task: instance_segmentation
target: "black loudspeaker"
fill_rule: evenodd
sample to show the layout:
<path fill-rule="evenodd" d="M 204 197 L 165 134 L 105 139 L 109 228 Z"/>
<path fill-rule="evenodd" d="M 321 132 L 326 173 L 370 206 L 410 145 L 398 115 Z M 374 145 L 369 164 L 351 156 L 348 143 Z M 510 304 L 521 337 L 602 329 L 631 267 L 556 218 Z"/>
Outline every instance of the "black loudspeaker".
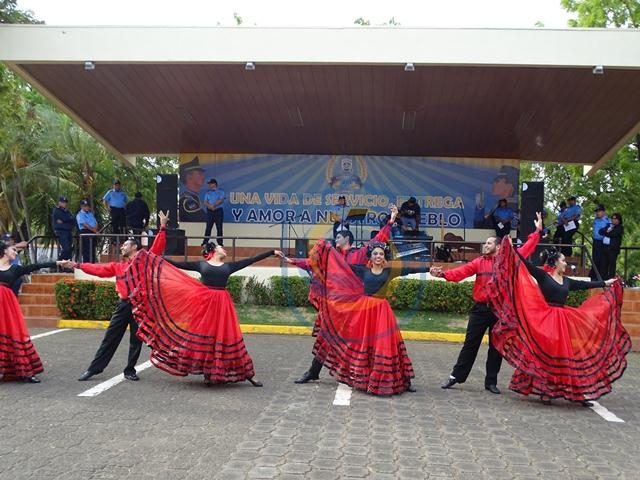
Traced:
<path fill-rule="evenodd" d="M 542 212 L 544 200 L 544 182 L 522 182 L 520 218 L 520 232 L 519 237 L 524 241 L 535 229 L 534 221 L 536 218 L 536 212 Z"/>
<path fill-rule="evenodd" d="M 164 255 L 173 256 L 185 256 L 185 251 L 186 245 L 185 230 L 183 230 L 168 228 L 166 234 L 167 238 L 166 241 L 166 245 Z M 157 229 L 153 231 L 154 237 L 149 240 L 149 246 L 154 239 L 158 231 Z"/>
<path fill-rule="evenodd" d="M 169 219 L 168 228 L 173 228 L 174 229 L 178 227 L 178 176 L 175 174 L 165 174 L 157 176 L 156 195 L 156 200 L 157 210 L 169 211 Z"/>
<path fill-rule="evenodd" d="M 308 255 L 308 240 L 306 239 L 296 239 L 295 242 L 295 251 L 296 257 L 301 258 L 306 258 Z"/>

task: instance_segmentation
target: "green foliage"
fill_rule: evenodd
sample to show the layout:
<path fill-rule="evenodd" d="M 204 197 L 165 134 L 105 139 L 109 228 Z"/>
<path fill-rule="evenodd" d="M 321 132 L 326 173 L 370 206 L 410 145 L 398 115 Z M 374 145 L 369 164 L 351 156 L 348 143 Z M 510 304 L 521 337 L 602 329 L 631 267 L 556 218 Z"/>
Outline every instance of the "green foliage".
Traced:
<path fill-rule="evenodd" d="M 573 27 L 613 27 L 640 28 L 640 3 L 636 0 L 561 0 L 561 6 L 570 12 L 577 13 L 577 18 L 569 21 L 569 25 Z"/>
<path fill-rule="evenodd" d="M 64 280 L 57 283 L 55 287 L 56 304 L 63 318 L 74 319 L 83 319 L 100 320 L 109 319 L 118 298 L 113 282 L 96 282 L 86 281 Z"/>
<path fill-rule="evenodd" d="M 309 279 L 302 277 L 278 276 L 274 276 L 270 278 L 271 296 L 271 304 L 282 306 L 309 306 L 308 298 L 309 288 Z"/>
<path fill-rule="evenodd" d="M 410 279 L 395 279 L 391 283 L 388 297 L 392 308 L 402 310 L 406 309 L 458 313 L 464 314 L 470 310 L 473 304 L 471 293 L 473 286 L 472 282 L 451 283 L 440 281 L 426 281 Z"/>
<path fill-rule="evenodd" d="M 234 303 L 240 303 L 242 299 L 243 282 L 245 281 L 245 277 L 241 276 L 231 276 L 228 280 L 227 287 L 226 287 Z"/>
<path fill-rule="evenodd" d="M 268 305 L 272 304 L 271 299 L 271 291 L 270 286 L 260 281 L 254 276 L 248 278 L 244 285 L 244 290 L 245 294 L 243 296 L 248 304 L 261 305 Z"/>
<path fill-rule="evenodd" d="M 94 307 L 95 317 L 86 317 L 91 319 L 106 320 L 110 318 L 119 299 L 113 282 L 95 282 L 95 292 Z"/>
<path fill-rule="evenodd" d="M 578 291 L 570 291 L 567 300 L 567 306 L 577 307 L 581 305 L 589 296 L 589 290 L 580 290 Z"/>
<path fill-rule="evenodd" d="M 0 0 L 0 24 L 38 24 L 45 23 L 35 19 L 32 12 L 28 10 L 24 11 L 17 8 L 17 0 Z"/>

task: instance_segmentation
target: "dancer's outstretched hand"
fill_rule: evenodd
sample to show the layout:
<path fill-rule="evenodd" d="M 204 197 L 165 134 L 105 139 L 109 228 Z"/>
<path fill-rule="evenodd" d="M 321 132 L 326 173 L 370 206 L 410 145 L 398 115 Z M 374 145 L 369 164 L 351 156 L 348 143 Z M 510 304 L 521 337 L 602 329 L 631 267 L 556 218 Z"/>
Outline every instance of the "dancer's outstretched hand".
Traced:
<path fill-rule="evenodd" d="M 538 232 L 542 231 L 543 227 L 543 223 L 542 216 L 541 212 L 536 212 L 536 220 L 534 220 L 535 228 L 536 226 L 536 231 Z"/>
<path fill-rule="evenodd" d="M 166 213 L 162 211 L 158 211 L 158 216 L 160 220 L 160 225 L 166 227 L 167 223 L 168 225 L 169 217 L 169 211 L 166 211 Z"/>

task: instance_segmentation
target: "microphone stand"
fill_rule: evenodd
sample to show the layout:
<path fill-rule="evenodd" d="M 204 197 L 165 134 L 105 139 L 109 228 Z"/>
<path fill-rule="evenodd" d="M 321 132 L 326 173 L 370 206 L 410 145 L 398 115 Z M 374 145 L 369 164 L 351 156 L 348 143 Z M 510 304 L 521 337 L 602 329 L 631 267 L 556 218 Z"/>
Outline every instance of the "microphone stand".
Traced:
<path fill-rule="evenodd" d="M 285 231 L 284 224 L 285 226 L 285 222 L 283 219 L 283 221 L 269 225 L 268 228 L 271 228 L 278 225 L 281 225 L 281 233 L 280 246 L 280 250 L 283 251 L 285 250 L 284 245 L 284 235 Z"/>

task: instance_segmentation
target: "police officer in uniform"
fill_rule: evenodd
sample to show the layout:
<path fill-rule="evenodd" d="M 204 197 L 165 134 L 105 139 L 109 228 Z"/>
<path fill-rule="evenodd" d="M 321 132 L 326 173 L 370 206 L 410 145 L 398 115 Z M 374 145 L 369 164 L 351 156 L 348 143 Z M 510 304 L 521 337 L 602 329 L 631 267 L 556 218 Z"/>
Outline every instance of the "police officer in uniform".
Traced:
<path fill-rule="evenodd" d="M 128 195 L 122 190 L 120 181 L 116 179 L 113 183 L 113 188 L 104 194 L 103 199 L 106 208 L 110 215 L 112 226 L 112 230 L 114 234 L 122 234 L 126 233 L 126 214 L 125 209 L 128 202 Z M 120 241 L 125 240 L 121 238 Z"/>
<path fill-rule="evenodd" d="M 58 200 L 58 204 L 56 208 L 54 208 L 52 215 L 52 224 L 54 232 L 58 239 L 60 249 L 59 250 L 58 260 L 70 260 L 72 256 L 72 231 L 76 222 L 73 214 L 67 209 L 68 203 L 68 199 L 64 196 L 60 196 Z"/>
<path fill-rule="evenodd" d="M 199 193 L 205 182 L 204 170 L 200 165 L 197 155 L 192 161 L 180 164 L 180 181 L 182 184 L 179 200 L 180 220 L 192 222 L 202 222 L 206 221 L 206 215 Z"/>

